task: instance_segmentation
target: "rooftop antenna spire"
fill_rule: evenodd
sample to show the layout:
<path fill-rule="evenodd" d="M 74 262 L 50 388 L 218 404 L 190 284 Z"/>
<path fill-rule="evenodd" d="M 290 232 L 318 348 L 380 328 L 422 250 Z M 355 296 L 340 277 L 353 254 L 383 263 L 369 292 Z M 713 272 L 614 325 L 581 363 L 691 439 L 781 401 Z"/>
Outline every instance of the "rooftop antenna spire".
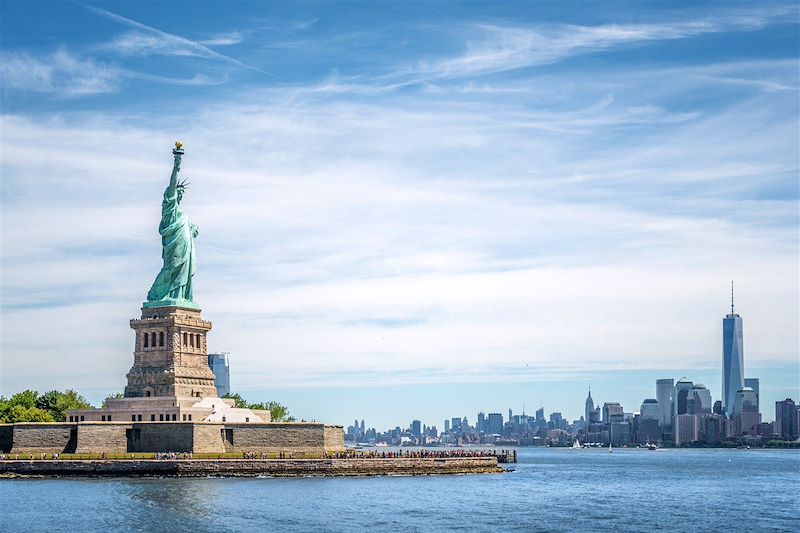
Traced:
<path fill-rule="evenodd" d="M 731 315 L 735 314 L 734 313 L 734 282 L 732 279 L 731 284 Z"/>

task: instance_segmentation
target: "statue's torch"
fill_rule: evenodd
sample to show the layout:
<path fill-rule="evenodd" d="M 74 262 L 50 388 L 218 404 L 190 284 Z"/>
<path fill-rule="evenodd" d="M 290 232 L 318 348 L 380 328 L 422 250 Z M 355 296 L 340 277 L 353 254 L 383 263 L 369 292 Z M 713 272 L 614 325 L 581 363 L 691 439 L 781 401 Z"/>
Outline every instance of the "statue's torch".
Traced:
<path fill-rule="evenodd" d="M 183 145 L 180 140 L 175 142 L 175 147 L 172 152 L 173 154 L 177 156 L 181 156 L 184 154 L 184 150 L 182 148 Z"/>

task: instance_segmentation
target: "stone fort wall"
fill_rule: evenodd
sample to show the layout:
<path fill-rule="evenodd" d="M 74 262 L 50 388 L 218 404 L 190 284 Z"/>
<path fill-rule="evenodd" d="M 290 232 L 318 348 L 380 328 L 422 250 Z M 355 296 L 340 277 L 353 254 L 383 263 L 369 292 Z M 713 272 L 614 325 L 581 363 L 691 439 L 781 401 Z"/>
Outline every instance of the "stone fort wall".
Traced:
<path fill-rule="evenodd" d="M 77 442 L 75 453 L 123 453 L 127 451 L 127 431 L 132 427 L 130 423 L 95 423 L 89 422 L 77 425 Z"/>
<path fill-rule="evenodd" d="M 242 424 L 175 422 L 83 422 L 79 423 L 21 423 L 0 425 L 0 451 L 7 453 L 109 453 L 164 452 L 218 453 L 229 452 L 272 452 L 319 453 L 344 450 L 344 435 L 342 426 L 327 426 L 316 423 L 288 423 Z"/>
<path fill-rule="evenodd" d="M 497 457 L 452 458 L 330 459 L 231 460 L 227 459 L 155 460 L 46 460 L 24 461 L 0 461 L 0 474 L 71 476 L 159 476 L 204 477 L 209 475 L 236 476 L 256 476 L 265 475 L 279 477 L 407 475 L 501 473 L 506 471 L 498 465 Z"/>
<path fill-rule="evenodd" d="M 76 449 L 77 435 L 76 424 L 64 423 L 18 423 L 3 425 L 12 429 L 11 450 L 3 449 L 4 452 L 27 453 L 41 452 L 46 453 L 55 453 L 72 452 Z"/>

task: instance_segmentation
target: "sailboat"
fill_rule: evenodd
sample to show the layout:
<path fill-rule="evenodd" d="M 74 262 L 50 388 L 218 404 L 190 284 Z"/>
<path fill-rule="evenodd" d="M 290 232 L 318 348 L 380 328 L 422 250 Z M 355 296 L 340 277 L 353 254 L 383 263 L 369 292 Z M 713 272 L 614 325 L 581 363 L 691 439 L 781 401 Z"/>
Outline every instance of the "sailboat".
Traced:
<path fill-rule="evenodd" d="M 581 449 L 582 447 L 578 439 L 576 438 L 572 446 L 572 449 Z"/>
<path fill-rule="evenodd" d="M 609 423 L 609 444 L 608 453 L 612 453 L 613 432 L 613 423 Z"/>

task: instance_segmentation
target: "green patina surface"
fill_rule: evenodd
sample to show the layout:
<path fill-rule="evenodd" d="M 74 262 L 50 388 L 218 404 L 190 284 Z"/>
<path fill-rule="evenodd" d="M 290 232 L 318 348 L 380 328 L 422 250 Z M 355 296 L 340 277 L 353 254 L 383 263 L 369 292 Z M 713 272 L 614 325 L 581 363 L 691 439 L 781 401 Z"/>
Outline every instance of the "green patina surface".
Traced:
<path fill-rule="evenodd" d="M 183 153 L 179 141 L 174 150 L 174 164 L 169 184 L 164 193 L 162 204 L 162 216 L 158 231 L 162 239 L 162 253 L 163 265 L 147 295 L 147 301 L 143 304 L 145 308 L 176 306 L 199 309 L 198 304 L 193 301 L 192 286 L 192 278 L 196 271 L 196 259 L 194 241 L 199 229 L 191 223 L 180 205 L 186 189 L 186 182 L 177 182 Z"/>

